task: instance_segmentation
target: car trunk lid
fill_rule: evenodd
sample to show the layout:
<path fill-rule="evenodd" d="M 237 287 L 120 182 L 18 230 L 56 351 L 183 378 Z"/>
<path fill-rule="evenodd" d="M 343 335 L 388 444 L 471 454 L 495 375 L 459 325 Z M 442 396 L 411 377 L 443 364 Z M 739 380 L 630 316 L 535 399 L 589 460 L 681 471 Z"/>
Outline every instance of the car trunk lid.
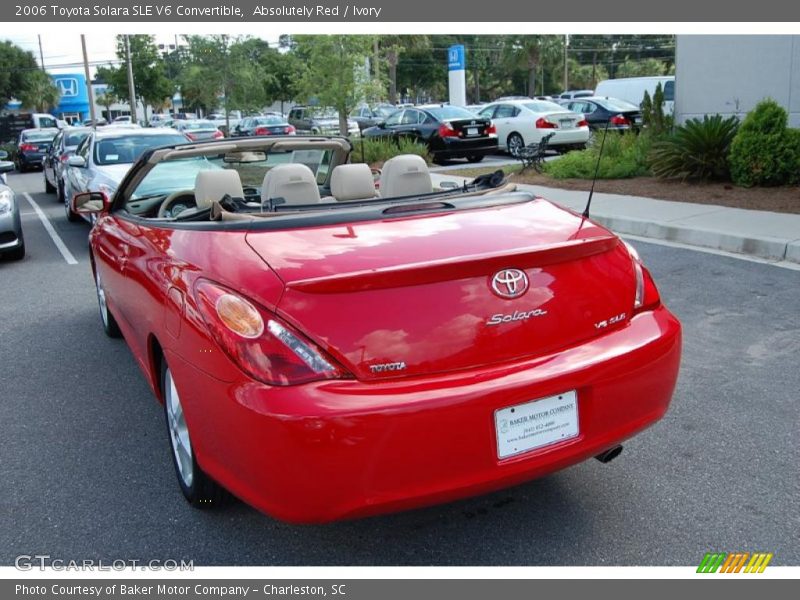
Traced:
<path fill-rule="evenodd" d="M 360 379 L 369 380 L 449 372 L 544 355 L 600 334 L 622 325 L 630 317 L 635 285 L 632 264 L 625 248 L 613 234 L 595 224 L 542 200 L 498 207 L 455 211 L 449 213 L 281 231 L 248 232 L 247 242 L 287 284 L 278 308 L 279 315 L 304 332 Z M 515 298 L 503 297 L 511 279 L 521 271 L 529 281 L 527 290 Z"/>

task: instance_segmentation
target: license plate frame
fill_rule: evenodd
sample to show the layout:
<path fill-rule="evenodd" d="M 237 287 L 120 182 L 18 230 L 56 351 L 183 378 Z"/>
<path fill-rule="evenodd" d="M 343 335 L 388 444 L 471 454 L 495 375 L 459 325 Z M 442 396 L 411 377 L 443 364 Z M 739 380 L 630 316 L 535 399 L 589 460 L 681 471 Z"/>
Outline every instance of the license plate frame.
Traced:
<path fill-rule="evenodd" d="M 551 446 L 578 437 L 580 433 L 578 398 L 576 390 L 569 391 L 509 406 L 495 410 L 494 420 L 498 459 L 502 460 Z"/>

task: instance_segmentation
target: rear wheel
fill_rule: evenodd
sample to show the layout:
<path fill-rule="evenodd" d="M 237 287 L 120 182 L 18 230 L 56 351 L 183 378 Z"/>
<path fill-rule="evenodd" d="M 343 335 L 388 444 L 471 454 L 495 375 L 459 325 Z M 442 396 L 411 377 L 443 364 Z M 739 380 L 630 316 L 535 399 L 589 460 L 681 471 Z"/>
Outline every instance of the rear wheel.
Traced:
<path fill-rule="evenodd" d="M 82 219 L 80 217 L 76 212 L 72 211 L 71 204 L 65 196 L 64 200 L 64 205 L 65 213 L 66 217 L 69 222 L 76 222 Z M 62 190 L 62 196 L 66 195 Z"/>
<path fill-rule="evenodd" d="M 507 139 L 507 147 L 508 151 L 512 156 L 516 156 L 521 149 L 524 148 L 525 144 L 522 136 L 518 133 L 514 132 L 509 135 Z"/>
<path fill-rule="evenodd" d="M 46 173 L 44 167 L 43 170 L 43 175 L 44 179 L 45 191 L 46 193 L 51 194 L 56 192 L 56 187 L 50 184 L 49 180 L 47 178 Z"/>
<path fill-rule="evenodd" d="M 181 491 L 189 503 L 196 508 L 213 508 L 223 505 L 229 498 L 228 493 L 208 476 L 198 465 L 192 446 L 181 398 L 169 368 L 164 359 L 162 366 L 161 380 L 164 400 L 165 415 L 173 461 Z"/>
<path fill-rule="evenodd" d="M 117 338 L 121 337 L 121 332 L 115 319 L 108 309 L 106 292 L 103 287 L 99 271 L 95 266 L 95 272 L 96 292 L 104 331 L 110 338 Z"/>

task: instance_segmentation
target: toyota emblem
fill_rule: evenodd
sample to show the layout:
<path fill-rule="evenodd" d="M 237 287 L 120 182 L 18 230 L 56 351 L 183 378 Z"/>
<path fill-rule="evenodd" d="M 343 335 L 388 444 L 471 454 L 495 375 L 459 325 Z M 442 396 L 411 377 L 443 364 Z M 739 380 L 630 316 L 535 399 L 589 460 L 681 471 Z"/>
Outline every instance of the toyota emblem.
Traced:
<path fill-rule="evenodd" d="M 494 274 L 491 283 L 491 287 L 495 294 L 503 298 L 511 299 L 516 298 L 522 295 L 527 291 L 529 284 L 528 278 L 523 270 L 512 268 L 501 270 Z"/>

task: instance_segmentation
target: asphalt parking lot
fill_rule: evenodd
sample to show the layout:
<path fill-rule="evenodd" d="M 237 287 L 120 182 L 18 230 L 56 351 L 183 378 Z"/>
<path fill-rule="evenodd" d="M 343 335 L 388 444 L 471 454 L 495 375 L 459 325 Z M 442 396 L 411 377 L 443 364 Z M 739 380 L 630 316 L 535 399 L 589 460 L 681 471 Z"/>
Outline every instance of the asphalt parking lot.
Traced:
<path fill-rule="evenodd" d="M 9 176 L 9 184 L 38 203 L 77 264 L 68 264 L 24 195 L 20 198 L 28 255 L 22 262 L 0 261 L 0 565 L 10 565 L 17 555 L 43 553 L 62 559 L 184 559 L 207 565 L 696 565 L 707 551 L 773 552 L 773 565 L 800 564 L 797 532 L 800 528 L 800 368 L 800 272 L 683 249 L 635 242 L 658 283 L 665 301 L 684 323 L 684 353 L 681 375 L 671 409 L 663 421 L 627 443 L 622 456 L 606 466 L 592 460 L 539 480 L 491 495 L 404 513 L 322 526 L 294 526 L 275 521 L 238 502 L 218 513 L 191 510 L 182 498 L 173 472 L 162 413 L 124 341 L 109 339 L 102 333 L 88 260 L 87 225 L 68 223 L 54 196 L 44 194 L 41 172 Z"/>

